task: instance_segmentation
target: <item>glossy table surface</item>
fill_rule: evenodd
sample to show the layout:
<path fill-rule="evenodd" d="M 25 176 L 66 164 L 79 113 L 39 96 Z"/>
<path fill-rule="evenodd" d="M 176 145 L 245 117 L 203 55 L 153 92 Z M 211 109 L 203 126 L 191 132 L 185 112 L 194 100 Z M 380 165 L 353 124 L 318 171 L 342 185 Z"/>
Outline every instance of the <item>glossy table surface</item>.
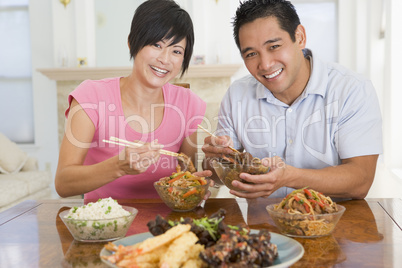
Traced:
<path fill-rule="evenodd" d="M 346 210 L 332 235 L 320 238 L 310 239 L 294 238 L 302 244 L 305 250 L 304 256 L 291 267 L 402 267 L 402 200 L 397 198 L 392 199 L 377 199 L 355 200 L 339 202 Z M 0 267 L 108 267 L 99 259 L 99 254 L 105 243 L 81 243 L 74 240 L 58 215 L 62 211 L 74 206 L 84 205 L 84 200 L 63 199 L 57 200 L 25 201 L 12 208 L 0 213 Z M 128 236 L 148 231 L 146 223 L 155 218 L 157 214 L 173 220 L 189 216 L 196 218 L 210 215 L 222 207 L 227 211 L 225 222 L 232 225 L 246 224 L 253 229 L 265 228 L 273 232 L 279 232 L 265 208 L 268 204 L 280 202 L 278 199 L 262 198 L 251 200 L 237 198 L 235 199 L 210 199 L 206 201 L 204 208 L 200 207 L 191 212 L 181 213 L 171 211 L 160 199 L 126 200 L 117 200 L 120 204 L 136 207 L 139 211 L 128 232 Z"/>

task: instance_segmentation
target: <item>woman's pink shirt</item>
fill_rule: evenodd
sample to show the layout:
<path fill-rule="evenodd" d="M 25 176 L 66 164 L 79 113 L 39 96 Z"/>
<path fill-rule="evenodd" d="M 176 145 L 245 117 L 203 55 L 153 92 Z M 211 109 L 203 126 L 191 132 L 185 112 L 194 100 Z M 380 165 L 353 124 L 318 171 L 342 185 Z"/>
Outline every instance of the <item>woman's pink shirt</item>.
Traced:
<path fill-rule="evenodd" d="M 165 104 L 163 119 L 161 123 L 154 131 L 147 133 L 140 133 L 134 130 L 128 125 L 128 121 L 136 121 L 146 127 L 146 121 L 138 116 L 125 117 L 123 113 L 120 90 L 120 77 L 100 80 L 87 80 L 81 83 L 68 97 L 69 105 L 65 113 L 66 117 L 75 111 L 70 109 L 71 102 L 74 97 L 95 125 L 95 132 L 92 142 L 85 158 L 84 165 L 90 165 L 98 163 L 117 155 L 124 147 L 102 142 L 112 136 L 131 141 L 150 142 L 157 139 L 159 143 L 164 145 L 164 149 L 178 153 L 184 139 L 189 136 L 197 130 L 197 125 L 202 122 L 206 108 L 206 103 L 189 89 L 170 84 L 166 84 L 163 88 L 163 93 Z M 154 182 L 163 177 L 170 176 L 175 170 L 177 163 L 177 159 L 171 156 L 161 155 L 159 161 L 148 168 L 144 173 L 137 175 L 129 175 L 123 176 L 95 190 L 85 194 L 85 199 L 95 199 L 111 197 L 115 199 L 125 199 L 158 198 L 159 196 L 153 186 Z M 83 146 L 77 141 L 71 140 L 78 146 Z"/>

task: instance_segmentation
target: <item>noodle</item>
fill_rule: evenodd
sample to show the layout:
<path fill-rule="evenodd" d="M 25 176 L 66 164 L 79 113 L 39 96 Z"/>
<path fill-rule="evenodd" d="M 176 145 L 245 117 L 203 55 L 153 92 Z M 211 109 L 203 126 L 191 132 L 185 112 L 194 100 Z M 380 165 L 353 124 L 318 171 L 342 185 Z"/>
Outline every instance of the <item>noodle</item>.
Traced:
<path fill-rule="evenodd" d="M 311 215 L 332 213 L 338 211 L 336 205 L 329 196 L 327 197 L 320 193 L 314 190 L 305 188 L 295 190 L 292 192 L 280 202 L 276 208 L 276 210 L 281 209 L 286 209 L 289 214 L 296 214 Z"/>
<path fill-rule="evenodd" d="M 322 214 L 332 214 L 338 211 L 338 207 L 329 196 L 326 196 L 314 190 L 306 188 L 295 190 L 283 199 L 278 205 L 274 206 L 274 211 L 281 212 L 281 217 L 274 219 L 281 227 L 285 229 L 284 232 L 291 235 L 302 236 L 320 236 L 329 234 L 334 229 L 336 222 L 333 221 L 335 216 L 328 215 L 324 218 L 322 218 Z"/>

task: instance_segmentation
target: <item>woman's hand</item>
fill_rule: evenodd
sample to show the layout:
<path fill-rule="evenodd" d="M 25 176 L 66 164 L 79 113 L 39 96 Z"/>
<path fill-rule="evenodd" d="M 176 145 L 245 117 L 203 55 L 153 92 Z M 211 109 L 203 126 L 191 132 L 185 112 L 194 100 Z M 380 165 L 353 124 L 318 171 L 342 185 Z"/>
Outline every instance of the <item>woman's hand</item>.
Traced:
<path fill-rule="evenodd" d="M 164 147 L 156 141 L 149 143 L 144 143 L 142 146 L 134 148 L 132 147 L 126 147 L 122 150 L 118 156 L 119 167 L 123 174 L 120 176 L 127 175 L 134 175 L 142 173 L 146 171 L 150 166 L 158 161 L 160 157 L 160 153 L 159 150 Z"/>

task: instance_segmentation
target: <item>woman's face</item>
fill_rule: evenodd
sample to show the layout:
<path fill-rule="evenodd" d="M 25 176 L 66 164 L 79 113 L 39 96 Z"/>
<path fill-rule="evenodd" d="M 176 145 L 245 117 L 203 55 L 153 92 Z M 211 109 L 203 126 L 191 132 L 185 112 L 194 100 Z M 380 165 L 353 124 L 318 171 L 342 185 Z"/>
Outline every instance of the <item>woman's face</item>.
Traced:
<path fill-rule="evenodd" d="M 134 70 L 137 75 L 136 77 L 148 86 L 151 87 L 161 87 L 177 76 L 181 70 L 186 46 L 186 38 L 177 43 L 170 46 L 173 39 L 160 41 L 152 45 L 148 45 L 142 48 L 135 57 L 134 64 Z"/>

